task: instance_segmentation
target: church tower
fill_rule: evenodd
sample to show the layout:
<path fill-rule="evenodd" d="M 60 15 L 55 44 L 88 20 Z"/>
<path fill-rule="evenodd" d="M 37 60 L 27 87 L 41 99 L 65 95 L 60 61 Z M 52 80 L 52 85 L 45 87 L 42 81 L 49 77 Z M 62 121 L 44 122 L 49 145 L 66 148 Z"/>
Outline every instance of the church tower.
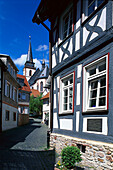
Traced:
<path fill-rule="evenodd" d="M 29 47 L 27 57 L 23 70 L 23 75 L 26 76 L 27 80 L 28 81 L 34 73 L 36 70 L 35 65 L 34 67 L 35 63 L 33 61 L 32 51 L 31 44 L 31 36 L 29 36 Z"/>

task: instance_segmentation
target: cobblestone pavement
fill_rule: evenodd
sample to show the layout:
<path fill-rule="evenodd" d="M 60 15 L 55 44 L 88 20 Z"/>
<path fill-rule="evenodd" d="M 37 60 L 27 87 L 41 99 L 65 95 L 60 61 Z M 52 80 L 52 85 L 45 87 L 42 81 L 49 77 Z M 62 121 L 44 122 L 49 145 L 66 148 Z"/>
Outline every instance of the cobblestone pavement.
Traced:
<path fill-rule="evenodd" d="M 55 151 L 53 150 L 46 150 L 47 146 L 47 130 L 48 130 L 46 125 L 42 125 L 40 120 L 38 119 L 31 119 L 29 124 L 24 126 L 19 127 L 14 129 L 8 130 L 0 134 L 0 170 L 46 170 L 52 170 L 54 169 L 55 159 Z"/>

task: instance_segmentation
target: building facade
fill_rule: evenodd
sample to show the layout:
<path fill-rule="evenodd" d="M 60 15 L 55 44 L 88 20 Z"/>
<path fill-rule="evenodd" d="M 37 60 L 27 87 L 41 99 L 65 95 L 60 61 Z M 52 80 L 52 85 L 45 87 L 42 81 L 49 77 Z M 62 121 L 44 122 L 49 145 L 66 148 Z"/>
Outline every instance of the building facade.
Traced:
<path fill-rule="evenodd" d="M 109 0 L 82 1 L 82 0 L 73 1 L 69 0 L 63 1 L 55 1 L 47 0 L 47 4 L 42 0 L 34 16 L 33 21 L 39 24 L 49 18 L 51 25 L 51 30 L 48 29 L 51 35 L 52 51 L 52 86 L 53 106 L 52 110 L 53 118 L 53 124 L 51 138 L 51 145 L 55 145 L 57 150 L 59 150 L 68 144 L 80 147 L 82 152 L 84 164 L 91 165 L 99 169 L 100 167 L 112 169 L 113 163 L 112 155 L 113 147 L 113 113 L 112 109 L 113 95 L 113 68 L 112 70 L 113 51 L 113 1 Z"/>
<path fill-rule="evenodd" d="M 1 54 L 0 57 L 0 58 L 4 64 L 7 68 L 5 72 L 4 70 L 2 73 L 2 84 L 1 88 L 2 94 L 1 96 L 2 100 L 2 115 L 1 113 L 2 120 L 1 125 L 2 123 L 1 129 L 2 131 L 16 127 L 17 127 L 18 110 L 18 89 L 20 86 L 16 80 L 17 73 L 18 69 L 17 68 L 10 57 L 10 56 Z"/>
<path fill-rule="evenodd" d="M 21 86 L 21 88 L 19 88 L 18 97 L 18 110 L 20 114 L 29 114 L 29 108 L 30 94 L 31 92 L 30 87 L 27 80 L 25 76 L 18 74 L 17 75 L 17 80 L 18 82 Z"/>

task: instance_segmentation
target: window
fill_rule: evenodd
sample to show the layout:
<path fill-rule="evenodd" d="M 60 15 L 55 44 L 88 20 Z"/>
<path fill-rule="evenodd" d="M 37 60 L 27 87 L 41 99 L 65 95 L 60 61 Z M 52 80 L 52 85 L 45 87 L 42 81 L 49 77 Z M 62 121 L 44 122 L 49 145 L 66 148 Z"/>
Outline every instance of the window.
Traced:
<path fill-rule="evenodd" d="M 22 93 L 22 99 L 25 100 L 26 100 L 26 94 L 24 93 Z"/>
<path fill-rule="evenodd" d="M 67 13 L 63 19 L 63 39 L 65 39 L 72 31 L 73 15 L 72 10 L 71 11 Z"/>
<path fill-rule="evenodd" d="M 6 110 L 5 119 L 7 121 L 9 121 L 9 112 L 10 111 Z"/>
<path fill-rule="evenodd" d="M 10 85 L 8 81 L 7 84 L 7 97 L 10 97 Z"/>
<path fill-rule="evenodd" d="M 43 82 L 41 82 L 40 85 L 40 91 L 43 92 Z"/>
<path fill-rule="evenodd" d="M 73 95 L 74 91 L 74 87 L 73 89 L 74 85 L 73 80 L 74 74 L 71 74 L 61 79 L 61 83 L 60 96 L 60 102 L 61 106 L 60 109 L 60 113 L 72 113 L 73 111 L 73 106 L 74 108 L 73 104 L 73 100 L 74 96 Z"/>
<path fill-rule="evenodd" d="M 13 112 L 13 121 L 16 121 L 16 112 Z"/>
<path fill-rule="evenodd" d="M 15 87 L 14 92 L 14 100 L 17 101 L 17 91 Z"/>
<path fill-rule="evenodd" d="M 19 91 L 18 98 L 21 99 L 21 93 Z"/>
<path fill-rule="evenodd" d="M 107 101 L 108 93 L 108 78 L 107 74 L 108 68 L 108 59 L 107 55 L 89 64 L 84 67 L 84 71 L 83 92 L 83 111 L 90 111 L 103 110 L 107 110 L 108 105 Z"/>
<path fill-rule="evenodd" d="M 39 85 L 37 83 L 37 90 L 39 90 Z"/>
<path fill-rule="evenodd" d="M 107 117 L 87 117 L 83 118 L 83 132 L 94 133 L 107 135 L 108 129 L 107 121 Z"/>
<path fill-rule="evenodd" d="M 29 71 L 29 76 L 32 76 L 32 70 Z"/>
<path fill-rule="evenodd" d="M 104 1 L 105 3 L 105 0 L 86 0 L 88 1 L 83 1 L 83 21 L 97 9 Z"/>
<path fill-rule="evenodd" d="M 10 73 L 11 66 L 10 68 L 10 63 L 8 63 L 8 70 Z"/>
<path fill-rule="evenodd" d="M 13 68 L 11 66 L 11 74 L 13 77 Z"/>
<path fill-rule="evenodd" d="M 88 0 L 88 16 L 96 10 L 104 1 L 105 0 Z"/>

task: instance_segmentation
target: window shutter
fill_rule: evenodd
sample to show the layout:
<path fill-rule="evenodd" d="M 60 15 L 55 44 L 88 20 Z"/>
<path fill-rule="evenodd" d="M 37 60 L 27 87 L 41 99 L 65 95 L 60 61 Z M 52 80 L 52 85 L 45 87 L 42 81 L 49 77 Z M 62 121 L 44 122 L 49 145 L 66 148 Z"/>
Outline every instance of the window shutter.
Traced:
<path fill-rule="evenodd" d="M 10 99 L 12 96 L 12 85 L 10 83 Z"/>
<path fill-rule="evenodd" d="M 7 96 L 7 80 L 5 80 L 5 96 Z"/>

